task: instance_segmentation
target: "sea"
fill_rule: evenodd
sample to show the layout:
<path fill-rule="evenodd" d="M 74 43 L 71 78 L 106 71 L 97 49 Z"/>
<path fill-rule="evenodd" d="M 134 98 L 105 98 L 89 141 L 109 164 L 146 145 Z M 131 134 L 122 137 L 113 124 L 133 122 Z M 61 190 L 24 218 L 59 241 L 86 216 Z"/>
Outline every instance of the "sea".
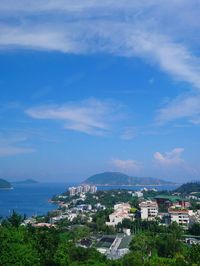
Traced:
<path fill-rule="evenodd" d="M 68 190 L 69 186 L 76 185 L 78 184 L 60 183 L 38 183 L 34 184 L 16 184 L 12 190 L 6 190 L 0 189 L 0 217 L 6 218 L 12 214 L 13 210 L 19 213 L 28 217 L 41 215 L 45 215 L 47 212 L 57 208 L 55 204 L 49 202 L 52 196 L 60 194 Z M 129 190 L 139 190 L 144 187 L 138 186 L 99 186 L 98 190 L 126 189 Z M 149 186 L 146 188 L 155 188 L 158 190 L 173 190 L 180 185 L 164 185 L 162 186 Z"/>

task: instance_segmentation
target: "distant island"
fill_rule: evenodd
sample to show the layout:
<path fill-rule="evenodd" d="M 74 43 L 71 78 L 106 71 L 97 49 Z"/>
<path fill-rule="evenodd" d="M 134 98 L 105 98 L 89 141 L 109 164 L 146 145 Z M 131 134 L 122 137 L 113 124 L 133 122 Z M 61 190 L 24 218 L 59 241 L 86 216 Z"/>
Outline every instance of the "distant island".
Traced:
<path fill-rule="evenodd" d="M 200 193 L 200 182 L 189 182 L 187 183 L 186 183 L 182 185 L 175 190 L 175 192 L 178 192 L 182 194 L 189 194 L 193 192 Z"/>
<path fill-rule="evenodd" d="M 175 183 L 156 178 L 148 177 L 132 177 L 127 175 L 123 173 L 117 172 L 103 172 L 105 173 L 96 174 L 86 179 L 83 183 L 86 184 L 98 185 L 105 186 L 115 186 L 113 185 L 126 186 L 141 185 L 145 186 L 154 185 L 158 186 L 159 185 L 172 185 Z"/>
<path fill-rule="evenodd" d="M 12 184 L 34 184 L 38 183 L 38 181 L 31 179 L 28 179 L 24 180 L 12 182 Z"/>
<path fill-rule="evenodd" d="M 3 179 L 0 179 L 0 189 L 11 189 L 12 187 L 11 183 Z"/>

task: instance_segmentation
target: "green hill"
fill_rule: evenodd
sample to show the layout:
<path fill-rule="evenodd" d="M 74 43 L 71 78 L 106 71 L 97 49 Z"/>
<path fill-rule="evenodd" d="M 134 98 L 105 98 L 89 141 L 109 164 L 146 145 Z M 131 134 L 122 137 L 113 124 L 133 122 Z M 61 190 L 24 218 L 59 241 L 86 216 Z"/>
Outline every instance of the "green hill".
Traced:
<path fill-rule="evenodd" d="M 118 172 L 103 172 L 105 173 L 96 174 L 86 179 L 83 183 L 98 185 L 161 185 L 174 184 L 171 182 L 169 182 L 155 178 L 149 177 L 132 177 L 122 173 Z"/>
<path fill-rule="evenodd" d="M 188 194 L 192 192 L 200 192 L 200 182 L 188 182 L 190 183 L 186 183 L 182 185 L 175 190 L 175 192 L 178 192 L 184 194 Z"/>
<path fill-rule="evenodd" d="M 10 184 L 8 181 L 7 181 L 3 179 L 0 179 L 0 189 L 8 189 L 12 188 L 11 182 Z"/>

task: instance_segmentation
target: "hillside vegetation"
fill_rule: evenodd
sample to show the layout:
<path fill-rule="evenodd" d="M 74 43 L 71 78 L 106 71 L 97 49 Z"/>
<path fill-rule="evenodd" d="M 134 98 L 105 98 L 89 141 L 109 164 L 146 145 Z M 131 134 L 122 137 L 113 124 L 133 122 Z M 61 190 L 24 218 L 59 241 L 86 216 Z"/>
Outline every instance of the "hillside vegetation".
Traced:
<path fill-rule="evenodd" d="M 188 182 L 190 183 L 186 183 L 182 185 L 175 190 L 176 192 L 188 194 L 192 192 L 200 192 L 200 182 Z"/>
<path fill-rule="evenodd" d="M 0 189 L 8 189 L 12 187 L 10 183 L 7 181 L 3 179 L 0 179 Z"/>

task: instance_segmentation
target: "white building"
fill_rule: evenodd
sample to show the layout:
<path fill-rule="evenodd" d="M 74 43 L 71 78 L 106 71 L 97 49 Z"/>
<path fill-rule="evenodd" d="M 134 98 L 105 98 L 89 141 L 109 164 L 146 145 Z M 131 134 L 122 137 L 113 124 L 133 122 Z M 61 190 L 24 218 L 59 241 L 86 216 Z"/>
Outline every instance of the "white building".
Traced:
<path fill-rule="evenodd" d="M 134 197 L 139 197 L 137 198 L 143 197 L 143 192 L 139 191 L 135 191 L 132 195 Z"/>
<path fill-rule="evenodd" d="M 141 219 L 144 220 L 151 220 L 158 216 L 158 206 L 156 202 L 154 201 L 150 201 L 150 200 L 148 201 L 144 201 L 139 204 L 139 205 L 141 212 Z"/>
<path fill-rule="evenodd" d="M 71 197 L 72 196 L 76 195 L 77 191 L 76 187 L 69 187 L 69 192 Z"/>
<path fill-rule="evenodd" d="M 77 193 L 82 193 L 83 189 L 83 187 L 82 186 L 78 186 L 77 189 Z"/>
<path fill-rule="evenodd" d="M 77 218 L 78 215 L 75 213 L 70 213 L 68 216 L 68 220 L 72 222 L 75 218 Z"/>
<path fill-rule="evenodd" d="M 90 191 L 90 185 L 83 185 L 83 192 L 87 193 L 88 192 Z"/>
<path fill-rule="evenodd" d="M 90 192 L 91 193 L 96 193 L 97 189 L 97 187 L 93 185 L 89 185 L 85 184 L 87 185 L 83 185 L 75 187 L 69 187 L 69 190 L 68 188 L 71 197 L 72 196 L 79 194 L 82 195 L 82 194 Z"/>
<path fill-rule="evenodd" d="M 93 185 L 91 185 L 90 188 L 90 192 L 92 193 L 96 193 L 97 191 L 97 187 Z"/>
<path fill-rule="evenodd" d="M 130 204 L 126 203 L 120 203 L 122 204 L 117 204 L 114 206 L 114 210 L 116 210 L 111 214 L 109 216 L 109 222 L 106 222 L 106 225 L 111 226 L 115 226 L 120 223 L 122 223 L 123 219 L 130 219 L 130 217 L 129 213 L 131 208 Z"/>
<path fill-rule="evenodd" d="M 170 216 L 171 222 L 176 222 L 180 225 L 186 227 L 188 227 L 189 223 L 189 214 L 188 210 L 184 209 L 180 209 L 170 208 L 168 211 Z"/>
<path fill-rule="evenodd" d="M 114 210 L 121 211 L 119 210 L 124 211 L 125 211 L 129 212 L 131 208 L 131 207 L 129 203 L 118 203 L 120 204 L 115 204 L 114 206 Z"/>

